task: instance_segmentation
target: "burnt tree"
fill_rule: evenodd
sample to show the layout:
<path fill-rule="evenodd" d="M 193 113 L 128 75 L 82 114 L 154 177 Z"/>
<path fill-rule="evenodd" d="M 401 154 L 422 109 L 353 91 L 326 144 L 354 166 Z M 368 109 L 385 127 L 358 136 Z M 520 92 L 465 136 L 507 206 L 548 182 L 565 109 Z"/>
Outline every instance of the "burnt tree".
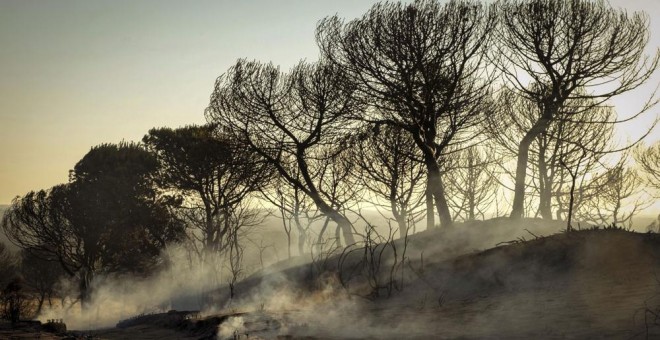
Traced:
<path fill-rule="evenodd" d="M 645 82 L 657 67 L 659 52 L 652 57 L 645 56 L 644 52 L 648 39 L 648 17 L 642 13 L 629 13 L 612 8 L 606 1 L 570 0 L 538 0 L 528 1 L 508 0 L 498 4 L 500 24 L 496 34 L 496 52 L 499 59 L 496 64 L 507 80 L 518 92 L 542 106 L 542 112 L 523 136 L 518 145 L 513 207 L 510 216 L 515 219 L 524 215 L 525 183 L 530 146 L 536 138 L 547 130 L 567 101 L 574 99 L 593 99 L 596 106 L 619 94 L 633 90 Z"/>
<path fill-rule="evenodd" d="M 302 191 L 310 198 L 321 212 L 338 225 L 347 244 L 355 243 L 352 222 L 339 210 L 340 202 L 320 186 L 326 180 L 323 168 L 343 151 L 341 142 L 352 129 L 352 123 L 348 118 L 361 108 L 360 103 L 354 97 L 355 88 L 340 69 L 324 61 L 311 64 L 301 63 L 285 74 L 273 65 L 239 60 L 227 73 L 217 79 L 206 115 L 209 121 L 219 124 L 221 129 L 235 138 L 244 142 L 248 149 L 256 153 L 275 168 L 277 172 L 289 185 Z"/>
<path fill-rule="evenodd" d="M 486 68 L 486 54 L 496 22 L 494 12 L 478 1 L 454 1 L 444 4 L 433 1 L 419 0 L 409 4 L 387 2 L 376 4 L 362 17 L 346 23 L 336 16 L 323 19 L 317 27 L 317 40 L 324 56 L 336 64 L 356 82 L 357 92 L 369 106 L 368 110 L 359 113 L 356 119 L 395 126 L 408 133 L 419 149 L 426 168 L 428 193 L 432 194 L 442 226 L 450 226 L 452 220 L 441 175 L 442 161 L 447 149 L 464 142 L 476 133 L 475 128 L 488 110 L 492 75 Z M 434 227 L 433 213 L 427 213 L 429 229 Z"/>

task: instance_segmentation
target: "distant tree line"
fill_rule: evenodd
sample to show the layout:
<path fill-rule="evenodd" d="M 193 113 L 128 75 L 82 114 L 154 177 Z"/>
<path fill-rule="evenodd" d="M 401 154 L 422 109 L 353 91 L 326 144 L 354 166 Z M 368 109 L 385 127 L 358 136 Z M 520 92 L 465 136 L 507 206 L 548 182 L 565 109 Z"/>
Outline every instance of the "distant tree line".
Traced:
<path fill-rule="evenodd" d="M 358 225 L 369 222 L 363 210 L 374 207 L 387 217 L 402 238 L 415 230 L 423 219 L 427 228 L 450 228 L 457 222 L 506 215 L 515 220 L 524 217 L 566 220 L 569 231 L 575 220 L 593 223 L 631 223 L 633 215 L 647 205 L 641 183 L 646 183 L 647 195 L 659 197 L 659 146 L 618 145 L 612 141 L 616 124 L 637 119 L 656 104 L 653 97 L 633 117 L 619 117 L 609 103 L 610 98 L 639 88 L 656 71 L 660 54 L 644 55 L 648 39 L 648 15 L 617 10 L 604 1 L 570 0 L 503 0 L 490 4 L 469 0 L 448 1 L 420 0 L 409 3 L 377 3 L 360 18 L 348 21 L 334 15 L 320 21 L 315 34 L 321 56 L 317 62 L 301 62 L 286 72 L 274 64 L 241 59 L 217 79 L 206 113 L 207 125 L 151 129 L 139 143 L 104 144 L 92 148 L 72 169 L 68 183 L 16 197 L 1 221 L 8 238 L 23 249 L 25 263 L 59 263 L 57 274 L 78 280 L 81 301 L 89 301 L 94 277 L 112 274 L 148 275 L 168 264 L 161 253 L 169 243 L 184 243 L 197 258 L 230 273 L 230 288 L 246 272 L 240 263 L 249 240 L 263 253 L 265 245 L 250 238 L 250 231 L 262 223 L 268 213 L 281 218 L 288 241 L 288 253 L 290 257 L 295 235 L 299 255 L 329 238 L 338 245 L 353 245 L 366 237 Z M 53 294 L 46 287 L 38 305 Z M 653 123 L 640 140 L 654 129 Z M 629 164 L 635 158 L 638 168 Z"/>

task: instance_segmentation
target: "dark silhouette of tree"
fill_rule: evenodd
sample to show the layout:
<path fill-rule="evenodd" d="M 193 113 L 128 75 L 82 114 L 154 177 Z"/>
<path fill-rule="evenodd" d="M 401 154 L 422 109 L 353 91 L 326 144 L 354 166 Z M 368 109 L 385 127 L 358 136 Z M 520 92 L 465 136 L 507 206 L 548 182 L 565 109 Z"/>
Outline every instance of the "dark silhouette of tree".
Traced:
<path fill-rule="evenodd" d="M 598 105 L 619 94 L 633 90 L 645 82 L 656 69 L 660 52 L 651 58 L 643 54 L 648 38 L 648 17 L 641 13 L 628 14 L 613 8 L 604 1 L 572 0 L 538 0 L 526 1 L 509 0 L 498 3 L 500 27 L 497 31 L 496 53 L 500 58 L 497 65 L 509 83 L 522 95 L 537 103 L 541 109 L 541 113 L 519 142 L 513 203 L 511 218 L 520 218 L 524 214 L 525 183 L 530 146 L 536 138 L 547 130 L 567 101 L 575 99 L 592 99 Z M 597 123 L 598 117 L 588 120 Z M 525 84 L 526 79 L 532 80 L 529 84 Z"/>
<path fill-rule="evenodd" d="M 293 228 L 295 226 L 298 238 L 297 243 L 298 254 L 301 255 L 305 253 L 305 246 L 309 237 L 311 237 L 309 229 L 312 223 L 322 217 L 315 208 L 315 205 L 305 193 L 297 187 L 291 186 L 283 179 L 278 177 L 273 179 L 268 186 L 262 190 L 262 197 L 267 201 L 275 206 L 281 219 L 287 239 L 288 248 L 287 253 L 290 258 L 292 243 L 291 237 Z M 293 177 L 298 177 L 296 173 Z M 291 170 L 296 172 L 296 169 Z"/>
<path fill-rule="evenodd" d="M 14 200 L 2 220 L 2 227 L 10 240 L 27 251 L 56 258 L 66 273 L 79 280 L 79 288 L 83 305 L 90 300 L 92 279 L 99 273 L 126 273 L 146 274 L 153 271 L 160 262 L 160 252 L 167 243 L 180 240 L 184 232 L 183 226 L 172 217 L 167 206 L 159 198 L 152 179 L 159 165 L 154 156 L 136 144 L 123 143 L 118 145 L 105 144 L 92 148 L 75 166 L 70 175 L 70 182 L 47 190 L 34 191 Z"/>
<path fill-rule="evenodd" d="M 472 221 L 479 217 L 485 220 L 485 213 L 494 201 L 497 193 L 498 179 L 496 172 L 496 165 L 498 161 L 489 146 L 481 147 L 476 144 L 456 152 L 447 157 L 447 169 L 443 175 L 443 179 L 447 184 L 448 199 L 449 205 L 454 214 L 454 219 L 460 219 L 464 221 Z"/>
<path fill-rule="evenodd" d="M 609 123 L 600 123 L 614 119 L 616 113 L 610 107 L 600 106 L 584 105 L 585 99 L 569 101 L 558 113 L 557 119 L 553 122 L 547 131 L 540 136 L 539 143 L 538 163 L 540 204 L 539 211 L 543 217 L 549 219 L 552 207 L 551 198 L 555 199 L 556 217 L 559 221 L 566 218 L 568 231 L 572 228 L 571 222 L 575 211 L 579 210 L 584 204 L 600 194 L 600 184 L 593 181 L 593 176 L 599 171 L 605 169 L 604 163 L 606 155 L 616 152 L 613 140 L 614 132 L 614 125 Z M 599 123 L 583 122 L 589 119 L 597 119 Z"/>
<path fill-rule="evenodd" d="M 0 242 L 0 287 L 3 287 L 18 273 L 19 265 L 18 257 L 10 251 L 4 243 Z"/>
<path fill-rule="evenodd" d="M 644 149 L 644 147 L 640 145 L 635 151 L 633 155 L 639 167 L 641 168 L 643 175 L 642 177 L 646 185 L 655 190 L 654 196 L 659 197 L 660 195 L 660 141 Z"/>
<path fill-rule="evenodd" d="M 428 190 L 433 195 L 442 226 L 452 225 L 452 221 L 441 176 L 441 164 L 446 150 L 465 141 L 475 133 L 474 128 L 483 118 L 489 102 L 491 77 L 486 70 L 485 57 L 490 41 L 490 33 L 495 27 L 495 15 L 481 3 L 472 1 L 454 1 L 444 4 L 433 1 L 419 0 L 409 4 L 387 2 L 376 4 L 362 17 L 347 23 L 335 16 L 322 20 L 317 29 L 317 40 L 324 56 L 336 64 L 353 79 L 357 86 L 357 93 L 370 106 L 368 110 L 359 112 L 358 119 L 396 126 L 409 134 L 421 152 L 427 172 Z M 427 214 L 429 227 L 434 227 L 433 214 Z"/>
<path fill-rule="evenodd" d="M 347 216 L 349 212 L 356 212 L 364 190 L 354 181 L 352 176 L 355 165 L 346 147 L 351 144 L 347 141 L 339 141 L 336 145 L 327 147 L 320 150 L 321 158 L 326 160 L 317 168 L 316 174 L 312 177 L 317 178 L 317 187 L 326 199 L 331 203 L 331 207 L 344 216 Z M 324 223 L 317 237 L 317 245 L 321 244 L 329 222 L 331 218 L 326 215 Z M 337 246 L 341 246 L 341 228 L 338 224 L 335 230 L 334 237 L 337 241 Z M 352 224 L 357 221 L 351 221 Z"/>
<path fill-rule="evenodd" d="M 397 223 L 400 237 L 403 238 L 407 235 L 410 224 L 417 220 L 421 214 L 419 210 L 425 197 L 422 184 L 426 178 L 426 172 L 417 147 L 407 133 L 395 126 L 383 126 L 371 130 L 359 138 L 351 149 L 351 162 L 356 165 L 355 170 L 356 184 L 364 187 L 374 196 L 370 202 L 376 206 L 382 206 L 389 210 Z M 433 206 L 429 212 L 433 214 Z"/>
<path fill-rule="evenodd" d="M 52 300 L 56 291 L 56 287 L 58 283 L 66 274 L 56 259 L 47 254 L 43 254 L 38 251 L 29 251 L 23 250 L 21 254 L 21 272 L 25 280 L 25 285 L 31 289 L 36 295 L 37 305 L 35 313 L 39 314 L 43 307 L 44 302 L 48 301 L 49 307 L 53 306 Z"/>
<path fill-rule="evenodd" d="M 602 173 L 598 174 L 594 174 L 591 187 L 594 192 L 580 207 L 580 211 L 576 210 L 580 219 L 597 225 L 614 224 L 620 226 L 627 225 L 625 226 L 632 227 L 634 216 L 652 203 L 641 195 L 643 191 L 642 180 L 635 169 L 629 163 L 629 156 L 626 152 L 621 158 L 619 162 Z"/>
<path fill-rule="evenodd" d="M 230 276 L 228 280 L 228 284 L 230 289 L 230 299 L 234 299 L 236 292 L 236 284 L 242 277 L 244 273 L 243 261 L 244 255 L 244 248 L 240 241 L 238 230 L 232 230 L 228 236 L 229 247 L 227 257 L 228 269 Z"/>
<path fill-rule="evenodd" d="M 32 317 L 33 311 L 30 297 L 27 293 L 23 278 L 18 276 L 10 280 L 8 284 L 4 286 L 0 294 L 0 313 L 3 319 L 10 320 L 13 326 L 18 323 L 23 318 L 27 318 Z"/>
<path fill-rule="evenodd" d="M 342 203 L 323 184 L 327 180 L 324 168 L 338 153 L 342 152 L 341 141 L 353 125 L 347 118 L 361 108 L 353 96 L 354 88 L 339 69 L 323 61 L 312 64 L 301 63 L 285 74 L 273 65 L 240 60 L 227 73 L 217 79 L 206 116 L 209 121 L 219 124 L 220 128 L 234 138 L 245 143 L 248 149 L 258 154 L 276 169 L 277 173 L 290 185 L 304 192 L 314 203 L 322 213 L 336 223 L 341 230 L 345 241 L 350 244 L 354 243 L 352 222 L 338 210 Z"/>
<path fill-rule="evenodd" d="M 556 114 L 555 118 L 548 126 L 546 130 L 535 137 L 529 147 L 530 160 L 527 164 L 526 196 L 529 206 L 533 205 L 532 199 L 536 199 L 537 206 L 534 215 L 547 219 L 564 219 L 569 209 L 570 187 L 575 187 L 573 199 L 576 205 L 585 200 L 592 191 L 587 188 L 592 173 L 603 169 L 602 158 L 607 154 L 615 151 L 613 140 L 615 112 L 611 107 L 595 105 L 594 100 L 589 98 L 574 98 L 566 101 Z M 514 159 L 518 157 L 519 142 L 543 114 L 543 105 L 531 100 L 508 88 L 504 88 L 499 95 L 499 114 L 489 119 L 488 136 L 501 147 L 501 151 L 506 159 Z M 514 182 L 516 175 L 507 170 Z M 573 180 L 578 181 L 573 185 Z"/>
<path fill-rule="evenodd" d="M 201 126 L 188 126 L 176 129 L 164 128 L 150 130 L 143 140 L 146 148 L 154 153 L 160 164 L 160 169 L 156 179 L 161 189 L 173 195 L 183 203 L 179 210 L 187 224 L 194 229 L 191 237 L 203 245 L 203 251 L 198 251 L 198 255 L 208 252 L 221 253 L 230 246 L 230 234 L 235 233 L 245 224 L 252 224 L 251 220 L 237 220 L 235 214 L 239 205 L 246 202 L 249 195 L 255 192 L 268 181 L 272 172 L 266 163 L 260 160 L 258 156 L 216 130 L 217 126 L 212 124 Z M 250 215 L 242 215 L 251 219 L 256 216 Z"/>

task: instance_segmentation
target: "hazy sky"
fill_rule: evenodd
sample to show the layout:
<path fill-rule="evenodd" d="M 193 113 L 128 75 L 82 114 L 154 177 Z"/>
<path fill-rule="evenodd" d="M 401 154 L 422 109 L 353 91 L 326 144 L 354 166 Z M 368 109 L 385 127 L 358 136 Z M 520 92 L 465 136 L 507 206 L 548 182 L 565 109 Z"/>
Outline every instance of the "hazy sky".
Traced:
<path fill-rule="evenodd" d="M 215 79 L 241 57 L 273 62 L 287 68 L 304 58 L 314 61 L 318 54 L 314 38 L 315 25 L 320 18 L 337 13 L 346 18 L 358 17 L 377 0 L 351 0 L 169 1 L 159 0 L 139 1 L 49 0 L 0 0 L 0 204 L 7 204 L 14 197 L 32 190 L 45 189 L 67 180 L 68 171 L 93 146 L 101 143 L 140 139 L 151 128 L 157 126 L 177 126 L 204 122 L 203 112 L 208 103 Z M 634 10 L 645 10 L 651 17 L 651 49 L 660 46 L 660 0 L 614 0 L 611 4 Z M 652 85 L 637 93 L 614 102 L 622 115 L 641 106 L 640 102 L 660 81 L 657 74 Z M 642 129 L 643 121 L 634 126 L 627 126 L 622 137 Z M 652 137 L 657 140 L 660 133 L 657 129 Z"/>

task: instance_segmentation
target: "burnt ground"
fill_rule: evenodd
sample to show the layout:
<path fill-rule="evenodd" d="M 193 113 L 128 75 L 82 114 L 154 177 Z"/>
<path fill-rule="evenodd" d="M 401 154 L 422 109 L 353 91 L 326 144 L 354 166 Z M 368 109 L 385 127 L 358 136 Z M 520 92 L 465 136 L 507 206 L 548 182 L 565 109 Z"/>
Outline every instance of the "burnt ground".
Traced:
<path fill-rule="evenodd" d="M 415 247 L 414 242 L 426 243 L 425 247 L 410 252 L 410 263 L 404 269 L 403 287 L 394 287 L 390 293 L 381 289 L 377 297 L 363 276 L 346 274 L 347 264 L 342 267 L 328 266 L 333 276 L 316 275 L 324 284 L 313 284 L 313 268 L 291 268 L 285 276 L 273 274 L 274 280 L 264 276 L 238 289 L 252 301 L 252 308 L 270 310 L 269 316 L 285 324 L 274 334 L 323 338 L 369 338 L 526 339 L 586 339 L 590 338 L 637 339 L 660 337 L 660 327 L 654 317 L 660 304 L 660 237 L 656 234 L 644 234 L 615 229 L 562 232 L 544 238 L 531 235 L 526 239 L 518 238 L 509 243 L 482 251 L 469 251 L 471 242 L 456 240 L 451 252 L 464 254 L 456 256 L 444 256 L 435 248 L 434 237 L 442 234 L 425 234 L 421 240 L 411 240 L 409 247 Z M 254 328 L 243 327 L 246 334 L 258 335 Z M 338 273 L 348 287 L 339 285 Z M 287 302 L 278 301 L 288 294 Z M 318 293 L 308 293 L 315 287 Z"/>
<path fill-rule="evenodd" d="M 542 227 L 533 225 L 517 226 L 518 236 L 509 233 L 510 225 L 503 231 L 484 223 L 451 231 L 430 231 L 417 234 L 409 239 L 406 261 L 391 290 L 379 288 L 376 295 L 362 271 L 349 270 L 360 263 L 361 249 L 344 258 L 343 265 L 339 265 L 339 255 L 329 256 L 323 261 L 304 265 L 283 264 L 245 280 L 237 286 L 238 296 L 228 305 L 225 290 L 218 290 L 214 301 L 209 302 L 218 309 L 198 319 L 183 312 L 174 312 L 133 319 L 117 328 L 84 334 L 99 339 L 406 339 L 630 339 L 660 338 L 660 322 L 654 318 L 660 307 L 660 236 L 614 229 L 584 230 L 567 233 L 559 232 L 543 237 Z M 392 252 L 388 249 L 383 252 L 379 283 L 387 282 Z M 497 236 L 511 241 L 497 245 L 492 238 Z M 400 242 L 397 247 L 399 256 L 403 246 Z"/>
<path fill-rule="evenodd" d="M 39 339 L 48 340 L 63 339 L 64 334 L 56 334 L 44 330 L 40 322 L 21 322 L 17 325 L 13 325 L 5 321 L 0 321 L 0 339 Z"/>

